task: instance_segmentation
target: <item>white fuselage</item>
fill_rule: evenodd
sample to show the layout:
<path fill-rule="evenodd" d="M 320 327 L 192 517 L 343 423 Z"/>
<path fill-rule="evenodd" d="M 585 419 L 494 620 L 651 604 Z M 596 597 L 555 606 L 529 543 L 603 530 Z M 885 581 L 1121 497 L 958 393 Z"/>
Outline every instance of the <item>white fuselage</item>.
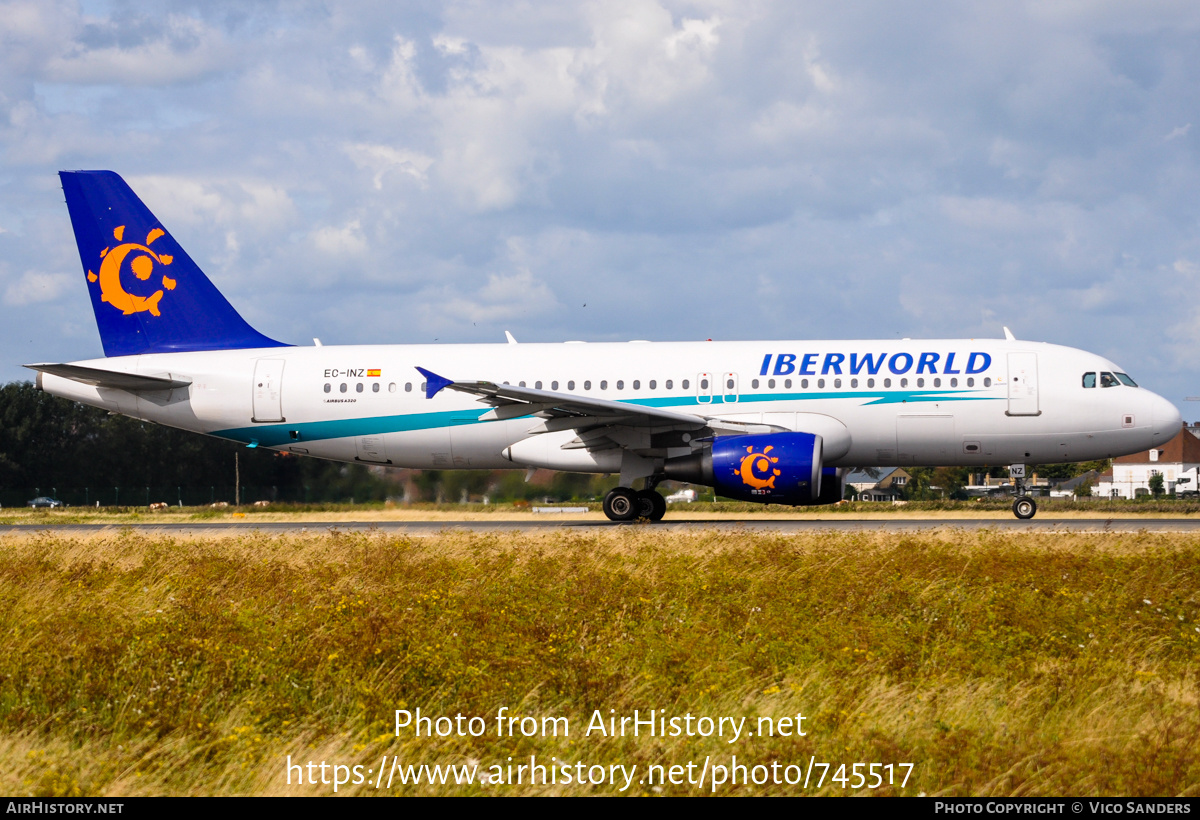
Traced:
<path fill-rule="evenodd" d="M 561 447 L 575 432 L 537 433 L 535 417 L 481 421 L 489 407 L 467 394 L 446 390 L 427 400 L 416 365 L 453 379 L 480 379 L 825 435 L 827 466 L 978 465 L 1080 461 L 1119 456 L 1162 444 L 1179 432 L 1181 416 L 1171 403 L 1142 387 L 1084 387 L 1084 374 L 1121 371 L 1113 362 L 1080 350 L 1047 344 L 1005 340 L 907 340 L 654 343 L 343 346 L 296 347 L 139 355 L 75 363 L 123 372 L 191 380 L 187 388 L 139 393 L 95 387 L 50 374 L 38 374 L 42 388 L 53 394 L 145 420 L 259 446 L 349 462 L 382 463 L 401 467 L 487 469 L 534 465 L 581 472 L 613 472 L 621 466 L 601 453 Z M 689 451 L 677 448 L 656 455 L 669 458 Z"/>

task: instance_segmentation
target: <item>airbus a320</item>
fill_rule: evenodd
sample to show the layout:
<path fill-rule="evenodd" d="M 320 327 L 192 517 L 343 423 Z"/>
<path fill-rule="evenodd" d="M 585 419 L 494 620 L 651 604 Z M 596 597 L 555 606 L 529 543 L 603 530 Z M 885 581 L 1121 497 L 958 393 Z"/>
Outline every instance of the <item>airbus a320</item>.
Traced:
<path fill-rule="evenodd" d="M 1031 519 L 1037 508 L 1021 482 L 1025 465 L 1111 458 L 1159 446 L 1180 432 L 1181 415 L 1169 401 L 1138 385 L 1118 364 L 1082 350 L 1012 338 L 956 340 L 674 342 L 523 344 L 489 344 L 294 346 L 270 339 L 248 325 L 124 181 L 110 170 L 60 173 L 105 358 L 33 365 L 40 390 L 137 418 L 264 448 L 340 461 L 423 469 L 534 468 L 619 475 L 618 486 L 604 498 L 603 510 L 611 521 L 662 520 L 667 505 L 655 486 L 667 479 L 710 486 L 722 497 L 795 506 L 829 504 L 842 500 L 848 468 L 864 465 L 976 466 L 1008 464 L 1017 478 L 1014 514 Z"/>

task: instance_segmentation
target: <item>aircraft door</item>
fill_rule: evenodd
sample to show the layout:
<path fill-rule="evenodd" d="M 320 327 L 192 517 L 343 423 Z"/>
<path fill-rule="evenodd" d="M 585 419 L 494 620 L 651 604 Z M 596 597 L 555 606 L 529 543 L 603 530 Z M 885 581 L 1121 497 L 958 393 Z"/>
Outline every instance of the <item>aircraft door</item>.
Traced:
<path fill-rule="evenodd" d="M 378 463 L 391 463 L 387 457 L 384 435 L 366 435 L 356 437 L 356 460 L 361 462 Z"/>
<path fill-rule="evenodd" d="M 255 365 L 252 396 L 252 422 L 261 423 L 286 421 L 282 412 L 281 395 L 282 374 L 285 362 L 281 359 L 258 359 Z"/>
<path fill-rule="evenodd" d="M 736 373 L 724 373 L 722 376 L 723 401 L 727 403 L 735 403 L 739 400 L 738 385 L 738 377 Z"/>
<path fill-rule="evenodd" d="M 958 442 L 955 436 L 955 416 L 944 414 L 905 414 L 897 416 L 897 460 L 900 465 L 912 465 L 944 466 L 954 464 L 957 458 Z"/>
<path fill-rule="evenodd" d="M 697 375 L 696 386 L 698 403 L 705 404 L 711 403 L 713 399 L 713 375 L 710 373 L 701 373 Z"/>
<path fill-rule="evenodd" d="M 1012 416 L 1040 416 L 1038 389 L 1037 353 L 1014 352 L 1008 354 L 1008 406 L 1007 415 Z"/>

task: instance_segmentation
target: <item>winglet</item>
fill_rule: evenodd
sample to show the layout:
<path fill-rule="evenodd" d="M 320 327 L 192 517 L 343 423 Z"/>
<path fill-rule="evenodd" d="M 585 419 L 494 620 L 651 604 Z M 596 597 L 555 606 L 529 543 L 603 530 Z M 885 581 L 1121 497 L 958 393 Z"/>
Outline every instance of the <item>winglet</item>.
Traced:
<path fill-rule="evenodd" d="M 1015 341 L 1015 337 L 1006 325 L 1003 329 L 1005 336 L 1006 340 L 1011 341 Z"/>
<path fill-rule="evenodd" d="M 445 378 L 419 366 L 415 368 L 426 378 L 426 398 L 431 399 L 444 388 L 454 383 L 453 380 Z"/>

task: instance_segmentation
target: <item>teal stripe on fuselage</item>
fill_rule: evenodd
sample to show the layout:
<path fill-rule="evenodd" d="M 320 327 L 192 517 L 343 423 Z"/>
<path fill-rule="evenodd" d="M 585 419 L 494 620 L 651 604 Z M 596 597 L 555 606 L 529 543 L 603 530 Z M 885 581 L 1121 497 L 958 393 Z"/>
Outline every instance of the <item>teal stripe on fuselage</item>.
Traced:
<path fill-rule="evenodd" d="M 275 447 L 301 442 L 400 432 L 406 432 L 481 423 L 474 409 L 465 408 L 460 410 L 369 417 L 289 424 L 268 424 L 214 431 L 211 435 L 245 443 L 256 442 L 258 446 Z M 971 395 L 945 393 L 938 391 L 898 391 L 882 394 L 857 392 L 786 393 L 739 395 L 739 402 L 724 402 L 717 395 L 712 402 L 700 402 L 696 396 L 617 400 L 631 405 L 660 408 L 700 407 L 730 409 L 740 404 L 788 401 L 806 401 L 878 397 L 871 401 L 865 401 L 862 406 L 901 403 L 992 400 L 1003 398 Z M 299 438 L 292 438 L 292 431 L 299 432 Z M 478 415 L 488 412 L 481 406 Z M 804 412 L 791 410 L 779 412 Z"/>

